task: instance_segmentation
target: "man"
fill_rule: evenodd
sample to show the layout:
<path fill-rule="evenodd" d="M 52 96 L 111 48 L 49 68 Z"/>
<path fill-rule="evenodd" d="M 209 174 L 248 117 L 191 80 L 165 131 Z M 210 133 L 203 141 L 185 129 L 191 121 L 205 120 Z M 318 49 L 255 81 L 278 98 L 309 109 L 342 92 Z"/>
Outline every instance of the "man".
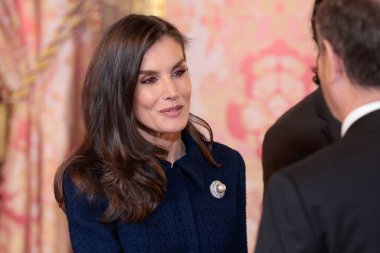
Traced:
<path fill-rule="evenodd" d="M 300 160 L 329 145 L 340 138 L 339 134 L 340 128 L 340 123 L 331 115 L 322 95 L 320 86 L 314 91 L 290 109 L 273 124 L 266 133 L 263 142 L 262 153 L 263 175 L 264 187 L 265 189 L 272 174 L 281 169 Z M 315 0 L 311 21 L 311 25 L 313 34 L 313 39 L 317 44 L 317 36 L 315 24 L 315 15 L 318 7 L 323 0 Z M 312 80 L 319 86 L 319 80 L 317 74 Z"/>
<path fill-rule="evenodd" d="M 299 162 L 273 175 L 268 186 L 264 201 L 263 214 L 256 247 L 256 253 L 277 253 L 286 252 L 290 253 L 307 252 L 354 253 L 358 252 L 369 253 L 380 251 L 380 95 L 380 0 L 324 0 L 318 8 L 316 19 L 319 42 L 318 72 L 321 82 L 321 87 L 328 106 L 336 118 L 343 123 L 341 130 L 342 139 Z"/>

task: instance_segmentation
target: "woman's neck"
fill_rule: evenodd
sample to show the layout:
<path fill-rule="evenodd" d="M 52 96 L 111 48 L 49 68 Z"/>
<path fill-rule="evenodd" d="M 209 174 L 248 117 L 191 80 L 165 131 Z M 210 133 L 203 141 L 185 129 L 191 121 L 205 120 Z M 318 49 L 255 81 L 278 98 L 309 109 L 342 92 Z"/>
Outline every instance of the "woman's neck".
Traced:
<path fill-rule="evenodd" d="M 168 145 L 162 147 L 168 151 L 168 156 L 167 154 L 166 160 L 172 164 L 177 160 L 184 156 L 186 152 L 185 147 L 182 141 L 181 137 L 177 139 L 176 139 L 171 142 L 167 142 L 166 144 Z"/>
<path fill-rule="evenodd" d="M 163 134 L 157 133 L 153 135 L 144 131 L 140 131 L 144 138 L 155 145 L 160 147 L 168 151 L 168 155 L 162 158 L 173 164 L 174 162 L 184 156 L 186 152 L 185 147 L 182 141 L 181 134 L 181 132 L 177 133 Z"/>

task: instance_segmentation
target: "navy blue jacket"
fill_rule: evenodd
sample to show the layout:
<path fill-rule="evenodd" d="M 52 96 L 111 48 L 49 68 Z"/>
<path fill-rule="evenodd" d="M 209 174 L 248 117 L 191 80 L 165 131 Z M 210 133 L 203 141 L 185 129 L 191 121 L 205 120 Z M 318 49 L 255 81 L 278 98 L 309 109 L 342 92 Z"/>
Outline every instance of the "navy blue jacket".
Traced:
<path fill-rule="evenodd" d="M 218 143 L 213 144 L 212 155 L 217 162 L 224 165 L 220 168 L 215 168 L 208 163 L 192 139 L 185 134 L 183 140 L 186 147 L 186 155 L 174 163 L 172 168 L 170 163 L 166 161 L 160 161 L 167 176 L 167 191 L 164 198 L 155 211 L 142 222 L 135 224 L 127 224 L 120 221 L 107 224 L 103 224 L 98 221 L 106 208 L 107 202 L 99 196 L 97 203 L 89 205 L 86 196 L 78 192 L 70 177 L 66 177 L 64 181 L 64 192 L 66 212 L 72 246 L 75 253 L 90 252 L 130 252 L 134 253 L 147 252 L 183 253 L 187 252 L 240 253 L 247 252 L 246 215 L 245 164 L 240 154 L 226 146 Z M 227 188 L 224 198 L 218 199 L 212 196 L 209 187 L 214 180 L 218 180 L 225 184 Z"/>

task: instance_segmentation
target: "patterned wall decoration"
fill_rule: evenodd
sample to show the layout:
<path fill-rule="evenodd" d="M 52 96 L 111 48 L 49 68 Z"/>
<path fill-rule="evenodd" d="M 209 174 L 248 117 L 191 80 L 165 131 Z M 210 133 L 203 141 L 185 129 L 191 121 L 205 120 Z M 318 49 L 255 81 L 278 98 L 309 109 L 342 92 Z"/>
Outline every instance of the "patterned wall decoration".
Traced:
<path fill-rule="evenodd" d="M 80 141 L 81 133 L 79 106 L 80 91 L 87 65 L 97 41 L 104 30 L 117 19 L 132 11 L 164 15 L 163 1 L 147 0 L 116 1 L 112 0 L 73 0 L 69 1 L 53 0 L 26 1 L 0 1 L 0 97 L 0 253 L 17 253 L 34 252 L 51 253 L 70 252 L 70 248 L 66 220 L 62 211 L 57 206 L 52 189 L 54 175 L 58 166 Z"/>
<path fill-rule="evenodd" d="M 159 15 L 176 24 L 192 41 L 188 51 L 188 59 L 193 86 L 192 111 L 208 121 L 213 128 L 216 140 L 224 143 L 240 151 L 246 161 L 247 173 L 248 235 L 250 253 L 253 249 L 261 212 L 262 190 L 262 178 L 260 157 L 262 139 L 267 128 L 288 108 L 315 88 L 312 84 L 310 67 L 314 64 L 315 50 L 311 38 L 309 23 L 312 0 L 137 0 L 128 1 L 108 0 L 39 0 L 9 1 L 0 1 L 0 107 L 6 116 L 0 117 L 0 143 L 6 143 L 5 159 L 0 168 L 0 253 L 70 252 L 66 221 L 62 212 L 57 206 L 52 191 L 52 182 L 56 168 L 81 139 L 79 104 L 79 93 L 88 62 L 95 44 L 101 33 L 118 18 L 131 11 Z"/>
<path fill-rule="evenodd" d="M 194 113 L 206 119 L 212 125 L 217 140 L 227 144 L 240 151 L 245 159 L 247 170 L 248 237 L 250 253 L 254 247 L 256 234 L 261 213 L 262 186 L 261 145 L 265 131 L 284 111 L 314 89 L 311 79 L 312 75 L 310 68 L 315 63 L 315 48 L 311 39 L 310 24 L 311 10 L 314 0 L 293 0 L 289 1 L 277 0 L 202 0 L 187 1 L 168 0 L 166 13 L 168 18 L 192 39 L 188 55 L 193 84 L 192 108 Z"/>

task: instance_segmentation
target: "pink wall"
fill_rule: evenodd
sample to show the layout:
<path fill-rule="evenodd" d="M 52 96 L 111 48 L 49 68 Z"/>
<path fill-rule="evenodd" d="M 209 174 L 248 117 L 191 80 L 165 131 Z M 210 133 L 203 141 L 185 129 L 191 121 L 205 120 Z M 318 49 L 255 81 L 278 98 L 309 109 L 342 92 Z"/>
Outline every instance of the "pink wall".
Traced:
<path fill-rule="evenodd" d="M 315 60 L 315 50 L 309 25 L 313 0 L 195 0 L 189 1 L 167 0 L 166 16 L 191 38 L 192 42 L 188 51 L 189 65 L 193 83 L 192 111 L 207 120 L 213 128 L 217 140 L 239 150 L 245 159 L 247 170 L 248 233 L 250 253 L 254 245 L 257 228 L 261 212 L 262 190 L 262 168 L 260 159 L 263 136 L 268 127 L 288 108 L 314 89 L 311 79 L 312 74 L 310 70 Z"/>
<path fill-rule="evenodd" d="M 91 52 L 100 33 L 100 28 L 120 15 L 128 12 L 131 2 L 142 4 L 142 0 L 128 1 L 101 0 L 95 1 L 37 0 L 14 1 L 3 1 L 0 7 L 0 91 L 3 98 L 9 99 L 12 112 L 9 126 L 7 154 L 0 172 L 4 180 L 0 183 L 0 253 L 43 252 L 67 252 L 69 248 L 66 222 L 62 211 L 58 208 L 53 196 L 52 187 L 55 170 L 79 138 L 78 103 L 79 91 Z M 310 68 L 315 60 L 315 50 L 311 37 L 309 22 L 313 0 L 144 0 L 152 6 L 159 5 L 164 17 L 170 20 L 192 39 L 188 52 L 188 59 L 193 85 L 192 112 L 207 120 L 213 128 L 216 140 L 224 143 L 238 150 L 244 157 L 247 169 L 248 236 L 250 253 L 253 248 L 261 212 L 262 190 L 261 146 L 264 132 L 285 110 L 298 101 L 313 89 Z"/>

